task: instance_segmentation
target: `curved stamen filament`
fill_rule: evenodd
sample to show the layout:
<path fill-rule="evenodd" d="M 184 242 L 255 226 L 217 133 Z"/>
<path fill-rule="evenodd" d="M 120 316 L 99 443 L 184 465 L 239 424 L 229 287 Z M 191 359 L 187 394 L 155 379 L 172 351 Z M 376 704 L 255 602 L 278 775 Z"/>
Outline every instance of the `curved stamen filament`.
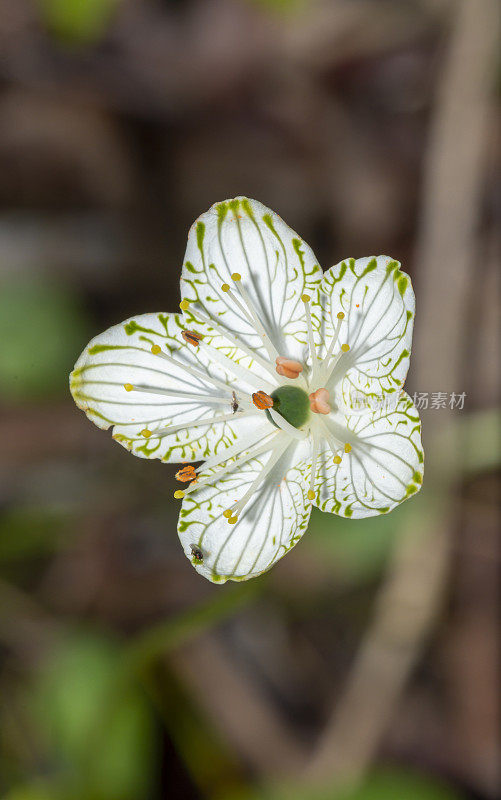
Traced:
<path fill-rule="evenodd" d="M 249 370 L 236 363 L 225 355 L 220 352 L 215 348 L 207 343 L 200 341 L 199 345 L 200 349 L 204 350 L 211 359 L 221 365 L 224 369 L 254 388 L 258 388 L 265 385 L 268 390 L 273 391 L 276 385 L 266 380 L 255 375 Z"/>
<path fill-rule="evenodd" d="M 221 290 L 227 294 L 232 301 L 245 317 L 252 326 L 253 320 L 248 310 L 244 306 L 239 299 L 231 289 L 228 283 L 224 283 L 221 287 Z"/>
<path fill-rule="evenodd" d="M 210 382 L 215 386 L 224 390 L 230 390 L 230 386 L 228 384 L 221 380 L 212 376 L 208 371 L 204 372 L 189 364 L 181 362 L 174 358 L 170 355 L 162 351 L 159 345 L 152 345 L 151 350 L 152 354 L 178 367 L 183 371 L 185 371 L 202 382 Z M 199 346 L 203 346 L 203 342 L 199 341 Z"/>
<path fill-rule="evenodd" d="M 258 443 L 262 443 L 264 439 L 269 440 L 269 437 L 276 435 L 276 430 L 270 430 L 269 424 L 266 428 L 261 428 L 261 430 L 250 435 L 242 440 L 237 442 L 228 448 L 221 454 L 217 454 L 207 459 L 198 467 L 198 472 L 202 472 L 207 469 L 211 469 L 242 453 L 250 449 Z"/>
<path fill-rule="evenodd" d="M 301 298 L 303 302 L 305 310 L 307 325 L 309 346 L 311 363 L 311 381 L 315 383 L 318 369 L 318 365 L 314 338 L 311 317 L 311 313 L 309 304 L 310 302 L 310 297 L 304 293 Z"/>
<path fill-rule="evenodd" d="M 262 446 L 255 448 L 245 455 L 239 458 L 236 458 L 228 464 L 215 472 L 211 475 L 202 477 L 197 479 L 196 483 L 192 483 L 189 487 L 184 490 L 184 496 L 196 490 L 205 485 L 209 485 L 215 483 L 224 475 L 235 469 L 239 468 L 244 464 L 251 460 L 268 451 L 272 448 L 272 439 Z M 280 435 L 276 432 L 275 436 Z M 200 474 L 201 470 L 196 474 Z"/>
<path fill-rule="evenodd" d="M 266 349 L 270 357 L 273 361 L 279 356 L 279 353 L 271 342 L 257 314 L 256 310 L 248 292 L 244 285 L 242 283 L 240 273 L 233 273 L 231 277 L 237 287 L 239 292 L 247 307 L 248 314 L 261 338 Z"/>
<path fill-rule="evenodd" d="M 318 423 L 322 430 L 323 436 L 326 440 L 329 447 L 334 457 L 334 463 L 338 464 L 341 463 L 343 452 L 348 452 L 352 449 L 350 445 L 344 445 L 341 440 L 340 440 L 332 434 L 327 425 L 319 418 Z M 345 450 L 347 446 L 350 450 Z"/>
<path fill-rule="evenodd" d="M 349 352 L 350 348 L 348 344 L 343 344 L 340 351 L 336 354 L 326 368 L 325 377 L 323 381 L 324 385 L 327 385 L 332 376 L 334 370 L 343 356 L 348 352 Z"/>
<path fill-rule="evenodd" d="M 324 358 L 323 363 L 323 368 L 325 372 L 329 367 L 329 362 L 331 358 L 336 344 L 338 340 L 340 329 L 345 315 L 342 311 L 337 314 L 337 321 L 336 326 L 334 330 L 332 339 L 327 352 Z"/>
<path fill-rule="evenodd" d="M 127 392 L 140 392 L 152 394 L 156 394 L 168 397 L 174 397 L 180 399 L 187 399 L 196 402 L 206 402 L 210 404 L 228 404 L 231 400 L 231 395 L 226 397 L 211 395 L 206 395 L 183 392 L 175 390 L 169 390 L 151 386 L 137 385 L 127 383 L 122 385 Z M 229 390 L 231 387 L 225 387 Z"/>
<path fill-rule="evenodd" d="M 266 410 L 271 416 L 273 420 L 279 428 L 297 440 L 301 440 L 307 437 L 307 433 L 301 430 L 296 428 L 289 423 L 282 415 L 273 408 L 270 408 Z"/>
<path fill-rule="evenodd" d="M 252 482 L 249 488 L 245 493 L 242 498 L 238 501 L 229 509 L 225 513 L 229 523 L 233 524 L 236 520 L 244 507 L 275 466 L 284 453 L 290 443 L 287 437 L 280 433 L 275 435 L 281 438 L 275 442 L 273 451 L 265 465 Z M 231 512 L 230 516 L 227 515 Z"/>
<path fill-rule="evenodd" d="M 314 489 L 314 485 L 316 474 L 316 470 L 318 458 L 320 442 L 319 437 L 312 431 L 313 445 L 312 462 L 310 480 L 310 487 L 307 493 L 307 496 L 310 501 L 314 501 L 316 494 Z"/>
<path fill-rule="evenodd" d="M 210 316 L 206 315 L 198 310 L 190 308 L 190 312 L 195 318 L 208 325 L 223 337 L 227 339 L 233 346 L 241 350 L 254 361 L 257 363 L 273 377 L 276 383 L 276 376 L 274 371 L 268 362 L 233 334 L 228 331 Z"/>
<path fill-rule="evenodd" d="M 156 430 L 150 431 L 150 436 L 157 437 L 161 437 L 175 433 L 181 430 L 188 430 L 191 428 L 211 425 L 220 422 L 239 419 L 249 416 L 254 412 L 249 411 L 243 412 L 238 411 L 234 413 L 232 412 L 217 415 L 211 418 L 204 418 L 182 424 L 171 426 L 165 426 Z"/>

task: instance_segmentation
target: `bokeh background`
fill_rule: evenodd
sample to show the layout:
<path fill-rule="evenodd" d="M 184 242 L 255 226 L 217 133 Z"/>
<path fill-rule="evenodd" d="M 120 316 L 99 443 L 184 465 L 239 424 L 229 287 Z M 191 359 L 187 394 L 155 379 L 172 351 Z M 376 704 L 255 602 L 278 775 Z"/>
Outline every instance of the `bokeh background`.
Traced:
<path fill-rule="evenodd" d="M 7 800 L 489 800 L 500 796 L 499 681 L 499 425 L 497 390 L 499 378 L 499 140 L 499 5 L 495 0 L 0 0 L 0 795 Z M 67 390 L 67 374 L 90 337 L 136 312 L 176 310 L 179 297 L 178 281 L 188 227 L 211 203 L 241 193 L 272 207 L 311 244 L 324 269 L 346 257 L 385 253 L 401 261 L 414 280 L 418 310 L 408 392 L 466 394 L 464 409 L 422 409 L 427 466 L 423 491 L 387 517 L 355 522 L 314 512 L 307 536 L 272 572 L 245 585 L 212 586 L 194 572 L 177 542 L 172 467 L 133 458 L 76 410 Z"/>

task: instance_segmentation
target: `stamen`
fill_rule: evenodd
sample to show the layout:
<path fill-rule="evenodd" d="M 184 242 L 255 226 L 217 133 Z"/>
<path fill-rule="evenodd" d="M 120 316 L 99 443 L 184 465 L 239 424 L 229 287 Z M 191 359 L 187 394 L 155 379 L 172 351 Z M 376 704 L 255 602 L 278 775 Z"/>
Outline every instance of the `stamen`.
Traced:
<path fill-rule="evenodd" d="M 256 310 L 248 292 L 247 291 L 241 280 L 241 275 L 238 273 L 233 273 L 231 277 L 235 283 L 241 296 L 247 307 L 248 317 L 249 315 L 256 328 L 270 357 L 274 359 L 279 355 L 274 346 L 271 342 L 257 314 Z"/>
<path fill-rule="evenodd" d="M 341 358 L 350 350 L 350 346 L 347 344 L 343 344 L 340 351 L 332 358 L 330 363 L 326 365 L 326 363 L 324 360 L 325 373 L 323 377 L 323 381 L 324 385 L 327 385 L 332 376 L 335 368 L 338 364 Z"/>
<path fill-rule="evenodd" d="M 310 307 L 309 305 L 310 299 L 309 295 L 303 294 L 301 298 L 304 304 L 307 324 L 308 335 L 311 365 L 311 381 L 315 383 L 316 379 L 318 366 L 313 332 Z"/>
<path fill-rule="evenodd" d="M 313 443 L 313 448 L 312 461 L 310 483 L 310 488 L 307 493 L 307 496 L 310 501 L 314 501 L 316 494 L 314 488 L 314 484 L 316 475 L 316 471 L 319 449 L 319 437 L 314 433 L 312 433 Z"/>
<path fill-rule="evenodd" d="M 328 427 L 323 420 L 319 418 L 318 422 L 321 427 L 321 429 L 330 449 L 333 454 L 334 458 L 333 460 L 335 464 L 340 464 L 342 460 L 342 455 L 339 454 L 343 452 L 343 446 L 342 442 L 335 437 L 331 432 Z"/>
<path fill-rule="evenodd" d="M 254 404 L 259 410 L 263 410 L 268 409 L 273 407 L 274 403 L 272 397 L 265 393 L 265 392 L 261 390 L 252 394 L 252 399 Z"/>
<path fill-rule="evenodd" d="M 208 371 L 204 372 L 188 363 L 179 361 L 172 356 L 166 353 L 164 353 L 158 345 L 153 345 L 151 348 L 151 353 L 156 356 L 173 364 L 178 367 L 183 371 L 185 371 L 202 382 L 210 382 L 215 386 L 224 390 L 230 391 L 230 386 L 223 381 L 210 375 Z M 185 332 L 183 330 L 183 337 Z"/>
<path fill-rule="evenodd" d="M 347 453 L 351 452 L 352 448 L 352 446 L 350 443 L 346 443 L 344 446 L 344 450 L 346 454 Z"/>
<path fill-rule="evenodd" d="M 203 472 L 208 469 L 211 469 L 248 450 L 256 446 L 256 439 L 260 444 L 264 439 L 268 439 L 268 446 L 270 446 L 269 439 L 278 433 L 274 430 L 270 430 L 268 424 L 265 429 L 263 426 L 258 432 L 254 432 L 242 440 L 229 447 L 222 453 L 210 457 L 200 465 L 197 472 Z"/>
<path fill-rule="evenodd" d="M 307 434 L 306 432 L 294 427 L 278 412 L 273 408 L 269 408 L 268 411 L 276 425 L 295 439 L 300 440 L 306 438 Z"/>
<path fill-rule="evenodd" d="M 250 324 L 253 324 L 253 320 L 249 312 L 243 305 L 236 295 L 232 292 L 229 284 L 225 283 L 221 286 L 221 290 L 227 294 L 231 299 L 234 304 L 238 307 L 241 312 L 246 318 Z M 233 280 L 236 280 L 233 275 L 238 275 L 238 281 L 242 277 L 237 273 L 235 273 L 231 276 Z"/>
<path fill-rule="evenodd" d="M 211 475 L 199 478 L 184 491 L 185 495 L 206 485 L 212 484 L 217 481 L 223 476 L 228 473 L 260 455 L 268 451 L 272 448 L 272 439 L 261 446 L 252 450 L 244 456 L 235 458 L 232 462 Z M 203 464 L 198 470 L 198 474 L 201 474 L 205 468 Z M 228 518 L 231 516 L 231 511 L 229 512 L 223 512 L 224 516 Z M 279 435 L 275 432 L 274 436 Z"/>
<path fill-rule="evenodd" d="M 247 368 L 243 367 L 222 353 L 216 348 L 209 344 L 202 341 L 200 343 L 201 350 L 204 350 L 211 359 L 221 365 L 227 372 L 231 373 L 232 377 L 237 377 L 251 386 L 258 388 L 263 385 L 272 392 L 275 387 L 275 385 L 266 380 L 257 376 Z"/>
<path fill-rule="evenodd" d="M 193 345 L 194 347 L 198 347 L 201 340 L 203 338 L 202 335 L 196 332 L 188 330 L 183 330 L 182 335 L 183 339 L 188 343 Z M 152 350 L 153 352 L 153 347 Z"/>
<path fill-rule="evenodd" d="M 241 350 L 270 374 L 275 380 L 275 375 L 269 363 L 257 353 L 233 334 L 228 331 L 222 326 L 218 324 L 215 320 L 196 309 L 190 309 L 190 313 L 199 320 L 207 324 L 230 342 L 235 347 Z"/>
<path fill-rule="evenodd" d="M 141 435 L 145 438 L 147 438 L 151 437 L 152 433 L 152 431 L 148 429 L 144 429 L 141 431 Z"/>
<path fill-rule="evenodd" d="M 181 468 L 175 475 L 176 480 L 183 482 L 188 482 L 196 480 L 197 474 L 194 467 L 191 465 L 186 465 Z"/>
<path fill-rule="evenodd" d="M 217 396 L 213 395 L 204 395 L 163 389 L 156 387 L 132 385 L 130 384 L 124 384 L 124 389 L 128 392 L 134 391 L 152 394 L 156 394 L 168 397 L 174 397 L 180 399 L 187 399 L 196 402 L 204 401 L 205 402 L 215 404 L 228 404 L 230 401 L 228 397 Z"/>
<path fill-rule="evenodd" d="M 309 395 L 310 403 L 310 408 L 313 412 L 323 414 L 325 415 L 331 413 L 331 408 L 329 404 L 329 393 L 325 388 L 321 388 Z"/>
<path fill-rule="evenodd" d="M 337 314 L 337 320 L 336 326 L 334 330 L 332 339 L 329 347 L 324 359 L 324 366 L 328 366 L 329 361 L 331 357 L 338 339 L 339 334 L 343 319 L 344 319 L 345 315 L 342 311 Z"/>
<path fill-rule="evenodd" d="M 193 421 L 172 426 L 165 426 L 154 431 L 151 435 L 159 437 L 175 433 L 181 430 L 188 430 L 191 428 L 211 425 L 215 423 L 238 419 L 249 416 L 256 412 L 247 411 L 245 412 L 234 412 L 216 415 L 211 418 L 206 418 L 198 419 Z"/>
<path fill-rule="evenodd" d="M 299 362 L 279 356 L 276 360 L 276 372 L 280 375 L 292 379 L 296 379 L 303 370 L 303 365 Z"/>
<path fill-rule="evenodd" d="M 290 443 L 288 439 L 281 434 L 276 435 L 281 438 L 275 443 L 274 449 L 267 462 L 262 470 L 253 481 L 250 486 L 241 499 L 234 504 L 231 509 L 227 509 L 223 514 L 227 519 L 229 524 L 233 524 L 237 521 L 238 517 L 242 510 L 256 490 L 264 481 L 266 477 L 271 471 L 285 452 Z M 228 518 L 228 512 L 230 512 L 230 516 Z"/>

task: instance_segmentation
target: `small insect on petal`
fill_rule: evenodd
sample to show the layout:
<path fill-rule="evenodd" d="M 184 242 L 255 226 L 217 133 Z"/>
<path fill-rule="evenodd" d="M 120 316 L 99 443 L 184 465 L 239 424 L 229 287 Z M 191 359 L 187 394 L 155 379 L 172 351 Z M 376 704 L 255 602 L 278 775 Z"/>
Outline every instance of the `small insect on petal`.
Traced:
<path fill-rule="evenodd" d="M 254 404 L 258 409 L 263 410 L 273 407 L 274 403 L 273 399 L 267 394 L 261 390 L 252 394 L 252 399 Z"/>
<path fill-rule="evenodd" d="M 181 468 L 175 475 L 176 480 L 183 482 L 188 482 L 196 479 L 197 475 L 196 471 L 192 465 L 186 465 Z"/>
<path fill-rule="evenodd" d="M 194 544 L 190 544 L 190 548 L 193 559 L 198 562 L 203 562 L 203 560 L 204 556 L 202 551 L 201 548 Z"/>
<path fill-rule="evenodd" d="M 196 332 L 188 330 L 183 330 L 182 335 L 183 339 L 188 343 L 198 348 L 200 342 L 203 337 L 202 335 Z"/>

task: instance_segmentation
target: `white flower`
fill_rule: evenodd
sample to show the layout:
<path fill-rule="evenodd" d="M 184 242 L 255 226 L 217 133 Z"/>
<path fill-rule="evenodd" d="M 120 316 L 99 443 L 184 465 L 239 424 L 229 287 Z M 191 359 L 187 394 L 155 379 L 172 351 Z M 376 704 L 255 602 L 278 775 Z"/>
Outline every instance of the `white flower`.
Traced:
<path fill-rule="evenodd" d="M 213 205 L 191 228 L 181 278 L 182 314 L 144 314 L 115 326 L 89 342 L 69 379 L 74 400 L 94 423 L 105 429 L 113 425 L 113 437 L 137 456 L 186 463 L 176 475 L 184 488 L 174 492 L 182 501 L 178 531 L 185 553 L 199 572 L 213 582 L 247 579 L 266 571 L 300 540 L 307 526 L 312 506 L 348 517 L 359 518 L 387 512 L 421 488 L 423 469 L 419 416 L 409 397 L 402 390 L 410 355 L 415 300 L 410 280 L 395 261 L 383 256 L 343 261 L 323 274 L 310 248 L 275 214 L 257 201 L 238 198 Z M 188 462 L 203 462 L 196 469 Z"/>

